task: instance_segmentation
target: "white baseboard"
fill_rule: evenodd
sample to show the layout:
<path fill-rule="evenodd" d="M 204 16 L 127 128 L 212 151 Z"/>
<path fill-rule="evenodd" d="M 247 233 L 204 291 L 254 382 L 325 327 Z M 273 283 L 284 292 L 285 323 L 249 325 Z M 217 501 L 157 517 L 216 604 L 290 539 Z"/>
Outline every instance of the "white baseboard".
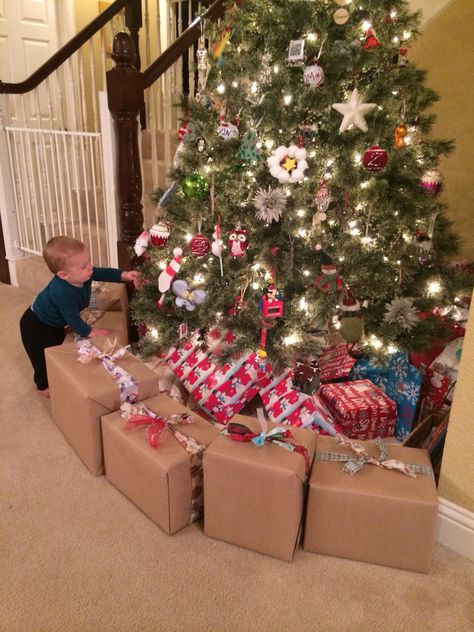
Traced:
<path fill-rule="evenodd" d="M 438 515 L 436 537 L 438 542 L 470 560 L 474 562 L 474 513 L 463 508 L 442 498 L 439 498 Z"/>

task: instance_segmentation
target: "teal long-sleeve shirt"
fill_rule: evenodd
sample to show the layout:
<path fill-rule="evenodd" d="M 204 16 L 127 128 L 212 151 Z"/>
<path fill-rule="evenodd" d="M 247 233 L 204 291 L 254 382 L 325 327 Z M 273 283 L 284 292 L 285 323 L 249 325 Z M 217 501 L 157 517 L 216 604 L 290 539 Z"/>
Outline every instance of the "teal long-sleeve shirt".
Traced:
<path fill-rule="evenodd" d="M 53 327 L 61 328 L 68 325 L 82 337 L 87 337 L 92 329 L 80 316 L 80 312 L 89 305 L 91 293 L 91 285 L 93 281 L 120 282 L 122 271 L 114 268 L 100 268 L 94 267 L 91 278 L 81 287 L 77 287 L 58 277 L 54 276 L 45 288 L 37 295 L 32 304 L 31 309 L 42 322 Z"/>

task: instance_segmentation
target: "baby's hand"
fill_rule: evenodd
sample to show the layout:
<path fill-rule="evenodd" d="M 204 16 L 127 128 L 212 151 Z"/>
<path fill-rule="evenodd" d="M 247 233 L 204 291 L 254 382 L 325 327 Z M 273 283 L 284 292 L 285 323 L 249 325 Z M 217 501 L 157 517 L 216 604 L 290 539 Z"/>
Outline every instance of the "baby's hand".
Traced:
<path fill-rule="evenodd" d="M 109 335 L 112 332 L 108 329 L 95 327 L 92 327 L 90 334 L 89 332 L 88 338 L 92 338 L 96 337 Z"/>
<path fill-rule="evenodd" d="M 140 283 L 140 272 L 136 270 L 132 270 L 130 271 L 126 271 L 122 272 L 121 279 L 122 281 L 127 282 L 133 282 L 133 283 L 136 288 L 139 287 Z"/>

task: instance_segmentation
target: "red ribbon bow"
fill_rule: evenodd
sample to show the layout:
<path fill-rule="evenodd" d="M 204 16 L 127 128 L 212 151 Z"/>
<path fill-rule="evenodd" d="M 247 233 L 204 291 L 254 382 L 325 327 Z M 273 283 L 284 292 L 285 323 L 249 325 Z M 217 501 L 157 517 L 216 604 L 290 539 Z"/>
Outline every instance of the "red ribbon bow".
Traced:
<path fill-rule="evenodd" d="M 126 423 L 125 428 L 128 430 L 133 429 L 141 425 L 148 425 L 146 432 L 147 439 L 150 446 L 157 448 L 159 443 L 159 439 L 163 431 L 168 427 L 171 431 L 170 425 L 171 421 L 163 417 L 154 417 L 147 415 L 135 414 L 130 417 Z M 193 417 L 189 414 L 185 413 L 181 415 L 175 415 L 178 417 L 177 422 L 184 423 L 190 423 L 190 418 Z"/>

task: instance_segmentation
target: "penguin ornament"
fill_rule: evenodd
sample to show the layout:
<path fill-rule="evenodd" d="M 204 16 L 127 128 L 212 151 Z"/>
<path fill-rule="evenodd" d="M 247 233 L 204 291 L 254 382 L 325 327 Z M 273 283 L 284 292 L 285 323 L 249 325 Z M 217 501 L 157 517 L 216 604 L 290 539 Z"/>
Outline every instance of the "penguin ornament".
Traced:
<path fill-rule="evenodd" d="M 346 288 L 341 308 L 342 313 L 339 320 L 340 322 L 340 332 L 345 341 L 349 344 L 356 344 L 363 338 L 364 332 L 363 320 L 359 301 L 355 298 L 352 292 L 349 288 Z"/>

